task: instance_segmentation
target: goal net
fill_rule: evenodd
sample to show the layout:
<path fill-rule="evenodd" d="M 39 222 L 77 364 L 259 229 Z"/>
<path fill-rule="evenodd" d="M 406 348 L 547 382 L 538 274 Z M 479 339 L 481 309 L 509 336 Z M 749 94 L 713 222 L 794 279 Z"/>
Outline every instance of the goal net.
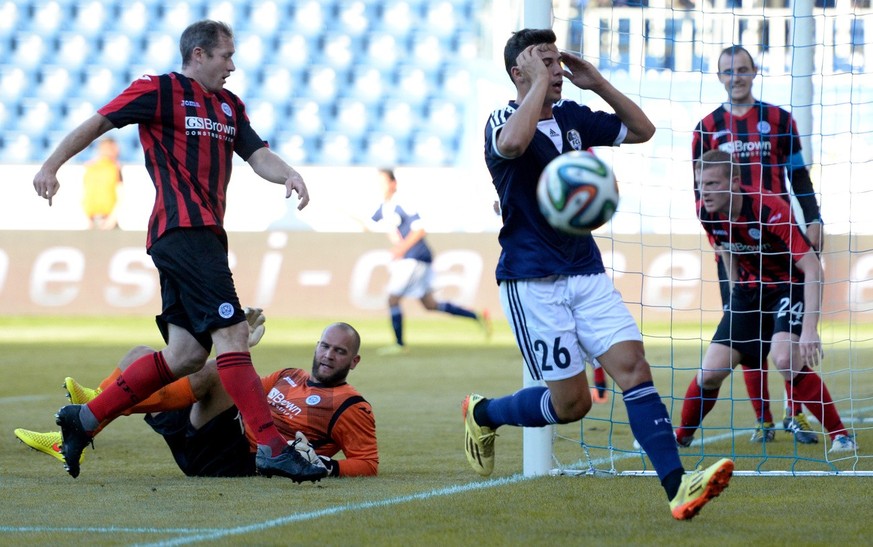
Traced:
<path fill-rule="evenodd" d="M 821 423 L 809 420 L 818 444 L 800 444 L 783 428 L 784 380 L 771 364 L 768 377 L 771 410 L 777 426 L 773 442 L 749 442 L 757 423 L 740 367 L 723 383 L 716 406 L 706 417 L 689 448 L 679 449 L 686 469 L 722 457 L 734 458 L 739 473 L 789 474 L 873 474 L 873 230 L 873 187 L 869 175 L 873 146 L 873 74 L 866 73 L 873 59 L 873 12 L 861 2 L 834 0 L 814 9 L 811 2 L 789 2 L 797 7 L 775 8 L 760 6 L 783 3 L 746 0 L 740 9 L 730 0 L 606 2 L 555 1 L 551 16 L 561 49 L 574 51 L 596 65 L 615 86 L 642 106 L 658 129 L 649 143 L 596 151 L 613 165 L 621 190 L 621 204 L 612 222 L 596 234 L 609 271 L 640 326 L 656 385 L 677 426 L 686 389 L 695 376 L 722 312 L 713 252 L 695 216 L 690 144 L 696 123 L 726 99 L 726 90 L 717 77 L 717 57 L 723 48 L 737 44 L 749 50 L 760 70 L 753 87 L 754 97 L 789 110 L 795 118 L 824 221 L 825 284 L 820 329 L 825 356 L 817 371 L 829 390 L 845 426 L 858 442 L 858 451 L 830 453 L 831 441 Z M 525 472 L 654 474 L 648 459 L 634 444 L 621 395 L 609 379 L 606 402 L 594 405 L 588 416 L 579 423 L 525 431 Z M 596 95 L 565 86 L 565 96 L 596 108 L 610 110 Z"/>

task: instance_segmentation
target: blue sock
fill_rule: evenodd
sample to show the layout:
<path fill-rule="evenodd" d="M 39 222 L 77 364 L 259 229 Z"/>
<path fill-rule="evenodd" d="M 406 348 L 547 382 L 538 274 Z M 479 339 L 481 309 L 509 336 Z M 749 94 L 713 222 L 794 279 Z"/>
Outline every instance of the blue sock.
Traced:
<path fill-rule="evenodd" d="M 677 476 L 681 479 L 681 475 L 684 471 L 680 460 L 671 422 L 666 408 L 652 382 L 644 382 L 622 393 L 632 433 L 651 461 L 668 494 L 668 498 L 672 499 L 678 489 L 678 484 L 672 484 Z M 665 481 L 668 475 L 672 475 L 668 485 Z"/>
<path fill-rule="evenodd" d="M 511 395 L 485 401 L 484 416 L 478 413 L 474 417 L 479 424 L 494 429 L 502 425 L 510 425 L 528 427 L 541 427 L 558 422 L 548 389 L 547 387 L 538 386 L 522 389 Z M 481 405 L 476 405 L 478 410 Z"/>
<path fill-rule="evenodd" d="M 396 340 L 398 345 L 404 345 L 403 340 L 403 317 L 401 309 L 399 306 L 390 306 L 391 322 L 395 335 Z"/>
<path fill-rule="evenodd" d="M 447 302 L 441 302 L 437 304 L 437 309 L 446 313 L 453 315 L 477 319 L 476 313 L 466 309 Z"/>

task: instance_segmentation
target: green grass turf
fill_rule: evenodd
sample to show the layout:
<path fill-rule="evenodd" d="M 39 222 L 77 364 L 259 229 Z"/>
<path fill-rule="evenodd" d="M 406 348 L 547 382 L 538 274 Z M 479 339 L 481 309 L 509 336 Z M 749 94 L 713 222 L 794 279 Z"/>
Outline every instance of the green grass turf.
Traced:
<path fill-rule="evenodd" d="M 436 317 L 408 321 L 409 356 L 378 357 L 375 349 L 391 342 L 387 320 L 354 322 L 363 335 L 362 362 L 349 378 L 371 402 L 377 417 L 381 462 L 378 478 L 325 480 L 315 485 L 295 485 L 279 478 L 187 479 L 177 470 L 162 440 L 137 417 L 121 418 L 98 436 L 95 450 L 87 450 L 81 477 L 72 480 L 57 461 L 22 446 L 11 433 L 15 427 L 54 430 L 53 414 L 65 401 L 61 384 L 67 374 L 95 386 L 131 345 L 161 344 L 156 330 L 148 318 L 76 319 L 0 318 L 0 544 L 71 545 L 187 544 L 322 545 L 571 545 L 585 543 L 655 545 L 820 545 L 832 543 L 869 544 L 873 528 L 870 519 L 870 477 L 735 477 L 729 489 L 690 523 L 672 521 L 662 489 L 654 477 L 604 476 L 521 478 L 521 431 L 502 427 L 497 443 L 497 464 L 493 477 L 482 480 L 469 469 L 463 454 L 459 403 L 470 390 L 500 396 L 520 386 L 521 361 L 506 324 L 497 324 L 494 338 L 487 344 L 471 322 Z M 323 322 L 270 318 L 265 339 L 253 352 L 257 369 L 264 373 L 286 365 L 308 367 Z M 832 392 L 843 395 L 850 391 L 869 403 L 869 332 L 852 330 L 848 339 L 840 331 L 826 337 Z M 682 394 L 699 360 L 700 343 L 663 344 L 664 325 L 646 331 L 647 350 L 663 395 L 672 383 Z M 608 405 L 597 405 L 582 425 L 560 427 L 567 436 L 628 449 L 632 440 L 624 426 L 608 426 Z M 743 430 L 733 439 L 706 446 L 708 451 L 739 451 L 738 469 L 752 471 L 761 465 Z M 720 401 L 711 417 L 714 428 L 735 416 L 736 428 L 749 428 L 749 403 Z M 782 433 L 770 447 L 775 451 L 824 457 L 824 445 L 796 448 Z M 562 462 L 584 457 L 577 444 L 558 443 Z M 615 467 L 639 469 L 644 459 L 619 458 Z M 859 437 L 862 455 L 873 443 L 873 436 L 864 430 Z M 789 469 L 797 459 L 774 460 L 777 469 Z M 853 463 L 861 470 L 873 469 L 868 458 Z M 860 371 L 841 375 L 835 372 L 850 364 Z M 673 330 L 699 336 L 699 326 Z M 684 463 L 692 468 L 701 457 L 691 454 Z M 734 381 L 732 388 L 743 394 L 742 385 Z M 665 367 L 672 360 L 679 370 Z"/>

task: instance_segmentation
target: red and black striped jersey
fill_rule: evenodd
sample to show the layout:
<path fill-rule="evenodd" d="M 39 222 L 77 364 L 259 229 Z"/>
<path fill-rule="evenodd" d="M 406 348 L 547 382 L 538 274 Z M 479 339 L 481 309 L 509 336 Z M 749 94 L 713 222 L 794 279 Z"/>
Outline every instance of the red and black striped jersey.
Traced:
<path fill-rule="evenodd" d="M 749 188 L 743 188 L 741 212 L 732 222 L 727 215 L 720 213 L 710 214 L 700 204 L 698 215 L 713 247 L 728 250 L 738 265 L 739 283 L 762 283 L 766 285 L 777 284 L 790 281 L 796 283 L 803 282 L 803 273 L 793 264 L 811 249 L 810 242 L 794 221 L 790 204 L 778 195 L 764 191 L 759 192 Z"/>
<path fill-rule="evenodd" d="M 720 106 L 701 120 L 695 128 L 692 145 L 692 159 L 696 160 L 709 150 L 719 149 L 732 154 L 734 162 L 740 165 L 741 183 L 756 190 L 763 189 L 781 195 L 788 200 L 789 189 L 785 170 L 793 171 L 792 157 L 801 151 L 801 143 L 794 120 L 789 112 L 774 105 L 758 101 L 746 114 L 739 116 Z M 698 197 L 698 191 L 695 184 L 695 196 Z"/>
<path fill-rule="evenodd" d="M 302 431 L 319 455 L 331 457 L 341 451 L 346 458 L 338 460 L 340 476 L 365 476 L 377 474 L 379 460 L 374 416 L 370 405 L 355 388 L 346 383 L 331 387 L 324 386 L 312 380 L 310 374 L 302 369 L 290 368 L 281 370 L 261 378 L 274 421 L 279 431 L 286 439 L 293 440 L 297 431 Z M 255 439 L 247 432 L 253 447 Z"/>
<path fill-rule="evenodd" d="M 252 128 L 245 111 L 244 103 L 230 91 L 207 92 L 195 81 L 179 73 L 145 75 L 135 81 L 122 93 L 98 111 L 116 127 L 138 124 L 140 140 L 144 151 L 146 168 L 156 188 L 156 200 L 150 217 L 147 240 L 147 249 L 168 230 L 181 227 L 209 227 L 222 232 L 226 203 L 226 189 L 230 179 L 234 151 L 245 161 L 257 150 L 266 145 Z"/>

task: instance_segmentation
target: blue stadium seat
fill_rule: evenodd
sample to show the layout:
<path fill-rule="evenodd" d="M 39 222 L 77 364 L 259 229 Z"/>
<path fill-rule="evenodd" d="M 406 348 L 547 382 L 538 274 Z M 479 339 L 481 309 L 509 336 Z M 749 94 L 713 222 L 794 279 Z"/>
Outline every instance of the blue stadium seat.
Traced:
<path fill-rule="evenodd" d="M 77 82 L 78 74 L 72 75 L 66 67 L 61 65 L 45 65 L 39 69 L 37 76 L 38 81 L 35 92 L 35 96 L 54 105 L 70 94 Z"/>
<path fill-rule="evenodd" d="M 300 93 L 299 90 L 305 87 L 302 74 L 296 74 L 284 66 L 275 64 L 272 64 L 261 67 L 259 81 L 256 91 L 253 88 L 249 95 L 244 96 L 243 98 L 256 95 L 272 102 L 287 102 L 291 97 Z"/>
<path fill-rule="evenodd" d="M 356 59 L 358 51 L 360 51 L 360 44 L 349 35 L 345 34 L 332 34 L 324 37 L 324 42 L 322 48 L 326 64 L 335 69 L 345 69 L 352 65 Z"/>
<path fill-rule="evenodd" d="M 381 12 L 381 16 L 377 22 L 377 30 L 381 33 L 385 33 L 404 38 L 417 24 L 419 17 L 415 5 L 406 0 L 383 0 Z"/>
<path fill-rule="evenodd" d="M 115 32 L 105 34 L 100 41 L 100 52 L 94 63 L 106 68 L 117 71 L 125 70 L 129 64 L 134 53 L 138 54 L 130 37 L 125 34 Z"/>
<path fill-rule="evenodd" d="M 274 37 L 278 31 L 280 26 L 288 17 L 284 3 L 281 4 L 271 0 L 266 1 L 251 2 L 250 5 L 251 10 L 248 18 L 235 28 L 235 32 L 238 31 L 255 32 L 265 38 Z"/>
<path fill-rule="evenodd" d="M 309 98 L 292 100 L 291 108 L 290 126 L 297 133 L 307 139 L 315 137 L 321 134 L 324 130 L 324 125 L 321 110 L 319 103 Z"/>
<path fill-rule="evenodd" d="M 264 63 L 268 53 L 272 48 L 265 44 L 260 35 L 252 33 L 237 34 L 235 41 L 235 53 L 233 57 L 234 64 L 238 67 L 248 70 L 256 70 Z"/>
<path fill-rule="evenodd" d="M 442 96 L 447 100 L 460 101 L 468 100 L 472 89 L 474 89 L 474 82 L 469 70 L 463 64 L 447 64 L 440 70 L 441 92 Z"/>
<path fill-rule="evenodd" d="M 363 102 L 350 97 L 343 99 L 339 99 L 336 104 L 336 114 L 333 126 L 336 131 L 355 137 L 361 137 L 365 135 L 370 127 L 371 109 Z"/>
<path fill-rule="evenodd" d="M 365 54 L 368 60 L 368 64 L 377 68 L 384 72 L 392 70 L 396 64 L 402 52 L 402 42 L 399 44 L 397 38 L 388 34 L 371 34 L 367 41 L 365 48 Z"/>
<path fill-rule="evenodd" d="M 371 132 L 365 137 L 363 147 L 363 154 L 361 160 L 366 165 L 378 167 L 390 167 L 399 164 L 401 149 L 405 149 L 405 145 L 393 136 L 385 133 L 377 132 Z"/>
<path fill-rule="evenodd" d="M 50 103 L 44 100 L 29 97 L 22 100 L 19 106 L 18 126 L 19 130 L 32 136 L 34 141 L 38 140 L 52 127 L 57 116 L 57 109 Z"/>
<path fill-rule="evenodd" d="M 310 53 L 318 50 L 317 47 L 312 47 L 311 41 L 301 34 L 286 34 L 279 35 L 274 56 L 277 61 L 291 70 L 297 71 L 301 71 L 307 67 L 311 59 Z"/>
<path fill-rule="evenodd" d="M 438 35 L 425 31 L 413 33 L 410 38 L 410 57 L 415 61 L 415 65 L 429 71 L 436 71 L 440 66 L 445 56 L 448 55 L 455 56 L 456 52 L 448 48 L 444 41 Z"/>
<path fill-rule="evenodd" d="M 457 104 L 451 101 L 440 99 L 430 100 L 427 106 L 426 123 L 427 130 L 431 133 L 440 137 L 448 137 L 453 139 L 460 138 L 462 130 L 462 115 Z"/>
<path fill-rule="evenodd" d="M 363 64 L 350 73 L 351 80 L 346 91 L 353 97 L 370 105 L 375 105 L 382 101 L 387 87 L 390 85 L 385 76 L 377 68 Z"/>
<path fill-rule="evenodd" d="M 419 121 L 420 112 L 409 103 L 399 100 L 389 100 L 384 104 L 378 124 L 378 129 L 383 132 L 399 139 L 408 138 Z"/>
<path fill-rule="evenodd" d="M 0 140 L 2 140 L 2 146 L 0 146 L 0 163 L 14 164 L 31 163 L 37 161 L 38 153 L 42 151 L 41 139 L 36 139 L 31 135 L 24 133 L 10 131 L 6 130 L 0 136 Z"/>
<path fill-rule="evenodd" d="M 25 31 L 19 31 L 13 36 L 11 44 L 12 49 L 11 56 L 14 60 L 14 64 L 24 69 L 30 73 L 41 65 L 50 48 L 50 39 L 46 39 L 42 35 L 32 33 Z"/>
<path fill-rule="evenodd" d="M 430 31 L 440 36 L 446 37 L 452 35 L 458 25 L 458 15 L 452 2 L 445 0 L 440 0 L 429 3 L 426 7 L 425 22 L 423 25 Z"/>
<path fill-rule="evenodd" d="M 87 62 L 91 55 L 93 49 L 92 45 L 94 42 L 88 39 L 83 35 L 75 32 L 62 32 L 57 39 L 57 45 L 56 56 L 54 61 L 70 70 L 78 70 Z"/>
<path fill-rule="evenodd" d="M 231 26 L 235 32 L 237 27 L 242 21 L 245 15 L 246 4 L 250 2 L 241 2 L 239 1 L 233 2 L 229 0 L 222 0 L 222 1 L 206 4 L 204 17 L 210 19 L 224 22 Z"/>
<path fill-rule="evenodd" d="M 259 99 L 254 99 L 246 103 L 246 111 L 252 126 L 262 139 L 269 141 L 276 130 L 277 126 L 277 122 L 287 119 L 286 113 L 272 102 Z"/>
<path fill-rule="evenodd" d="M 120 2 L 118 7 L 119 11 L 118 16 L 114 23 L 115 30 L 123 33 L 134 39 L 141 37 L 149 27 L 150 22 L 157 20 L 157 6 L 153 3 L 149 3 L 138 0 L 131 2 Z"/>
<path fill-rule="evenodd" d="M 0 94 L 4 103 L 11 104 L 16 104 L 19 100 L 23 98 L 29 89 L 33 77 L 31 73 L 20 66 L 14 65 L 0 65 Z"/>
<path fill-rule="evenodd" d="M 69 98 L 61 104 L 60 110 L 62 117 L 59 121 L 61 129 L 68 132 L 95 114 L 97 109 L 104 104 L 96 105 L 90 102 L 87 98 Z"/>
<path fill-rule="evenodd" d="M 87 0 L 89 1 L 77 2 L 74 6 L 75 14 L 72 21 L 71 29 L 75 32 L 87 38 L 93 38 L 103 32 L 105 28 L 115 28 L 111 5 L 101 0 Z"/>
<path fill-rule="evenodd" d="M 325 12 L 322 2 L 315 0 L 299 0 L 293 3 L 293 14 L 291 19 L 288 24 L 289 28 L 294 29 L 294 33 L 299 33 L 305 36 L 317 36 L 321 34 L 325 24 Z"/>
<path fill-rule="evenodd" d="M 452 147 L 446 145 L 444 141 L 437 136 L 429 133 L 421 132 L 412 136 L 410 147 L 410 162 L 416 165 L 429 166 L 441 166 L 451 164 L 451 159 L 454 154 Z"/>
<path fill-rule="evenodd" d="M 163 32 L 157 31 L 152 32 L 148 32 L 145 36 L 143 53 L 133 52 L 130 59 L 138 59 L 147 60 L 157 73 L 164 73 L 181 66 L 181 55 L 178 48 L 178 38 Z"/>
<path fill-rule="evenodd" d="M 374 10 L 370 8 L 377 4 L 369 4 L 361 0 L 352 0 L 350 1 L 341 3 L 338 7 L 338 12 L 334 22 L 338 25 L 339 31 L 350 36 L 359 37 L 366 33 L 370 25 L 370 21 L 375 15 Z"/>
<path fill-rule="evenodd" d="M 328 132 L 323 135 L 320 141 L 318 159 L 321 164 L 332 166 L 344 166 L 353 164 L 355 159 L 355 154 L 359 147 L 357 142 L 346 134 L 340 133 Z"/>
<path fill-rule="evenodd" d="M 116 72 L 102 65 L 96 66 L 88 66 L 83 72 L 83 80 L 80 93 L 84 97 L 96 104 L 102 106 L 122 91 L 130 82 L 120 82 Z"/>
<path fill-rule="evenodd" d="M 336 70 L 329 66 L 316 64 L 311 67 L 306 76 L 307 97 L 308 97 L 322 104 L 332 103 L 337 96 L 340 83 Z"/>
<path fill-rule="evenodd" d="M 18 28 L 43 37 L 52 38 L 62 28 L 66 25 L 69 25 L 72 18 L 72 7 L 68 4 L 51 0 L 49 1 L 40 1 L 32 3 L 31 17 L 25 26 L 20 26 Z"/>
<path fill-rule="evenodd" d="M 395 89 L 399 96 L 406 101 L 418 106 L 422 105 L 432 92 L 435 91 L 437 84 L 434 77 L 425 70 L 414 65 L 402 65 L 397 68 L 395 75 Z"/>
<path fill-rule="evenodd" d="M 182 0 L 164 0 L 159 6 L 158 14 L 159 18 L 154 28 L 162 31 L 177 39 L 188 25 L 203 18 L 203 11 L 200 4 L 195 3 Z"/>
<path fill-rule="evenodd" d="M 314 151 L 316 146 L 314 139 L 308 140 L 296 133 L 286 132 L 280 132 L 276 134 L 274 141 L 269 143 L 271 148 L 290 165 L 295 166 L 303 164 L 312 163 L 315 155 Z"/>
<path fill-rule="evenodd" d="M 15 1 L 9 0 L 0 3 L 0 37 L 10 37 L 22 24 L 22 22 L 26 16 L 26 10 L 24 6 Z"/>

